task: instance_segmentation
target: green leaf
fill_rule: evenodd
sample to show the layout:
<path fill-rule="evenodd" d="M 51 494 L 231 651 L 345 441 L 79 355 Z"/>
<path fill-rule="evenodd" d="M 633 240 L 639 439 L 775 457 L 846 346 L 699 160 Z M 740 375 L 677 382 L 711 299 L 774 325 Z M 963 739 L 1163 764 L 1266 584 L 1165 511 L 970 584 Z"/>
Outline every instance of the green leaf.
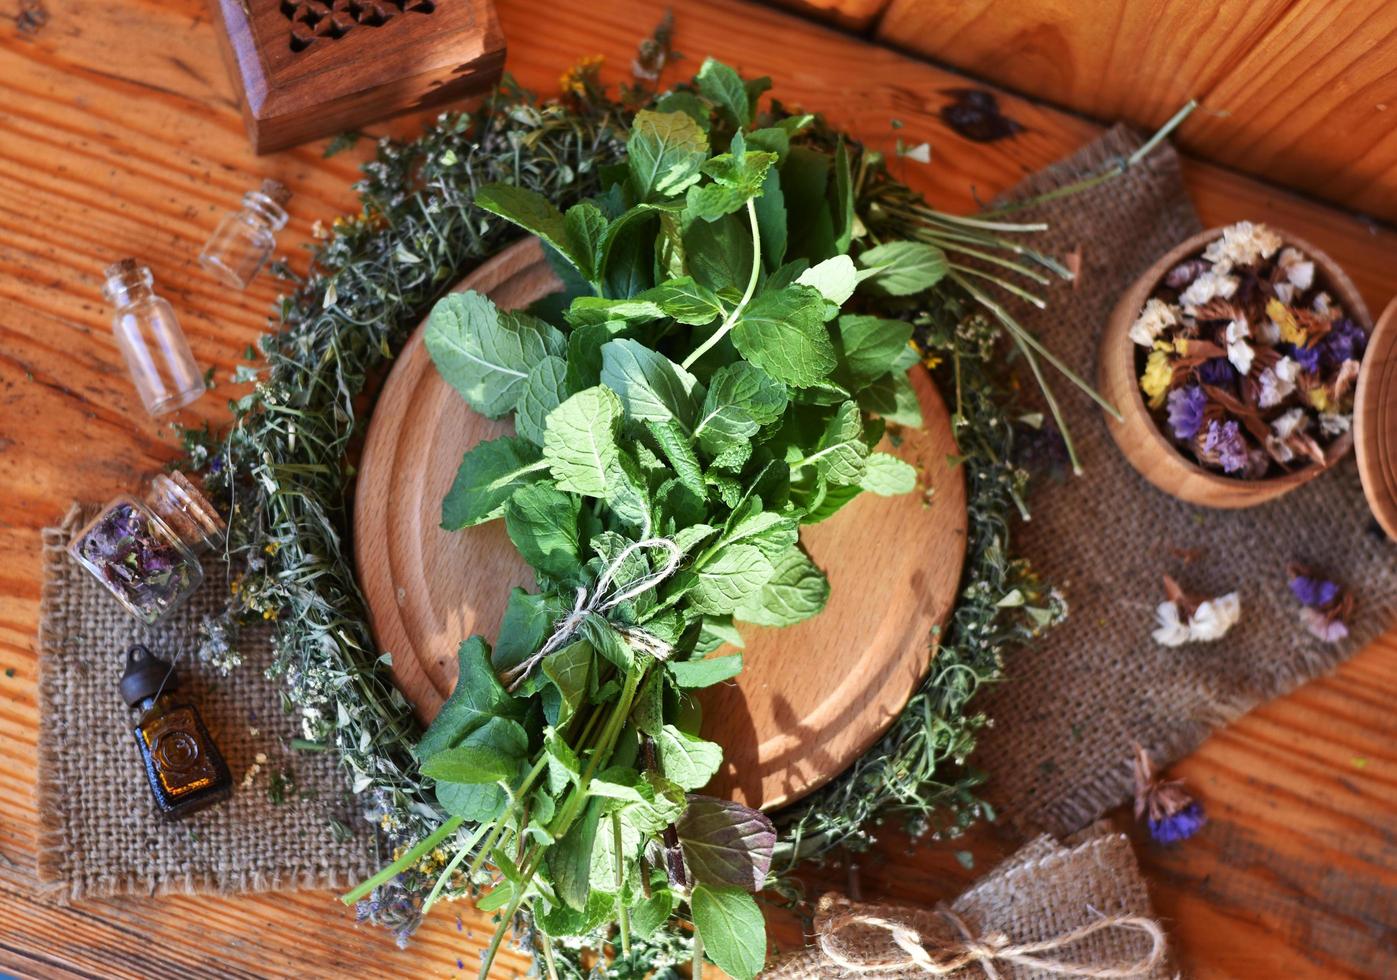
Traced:
<path fill-rule="evenodd" d="M 656 104 L 657 110 L 663 112 L 681 111 L 689 114 L 706 133 L 711 127 L 711 110 L 708 104 L 695 93 L 688 91 L 672 91 L 661 96 Z"/>
<path fill-rule="evenodd" d="M 510 593 L 491 661 L 495 671 L 503 671 L 517 666 L 538 650 L 553 630 L 553 624 L 571 608 L 572 598 L 552 593 L 530 593 L 516 587 Z"/>
<path fill-rule="evenodd" d="M 613 391 L 602 385 L 572 395 L 549 415 L 544 437 L 543 456 L 559 489 L 585 496 L 606 497 L 616 484 L 615 470 L 619 454 L 616 438 L 622 414 L 621 401 Z"/>
<path fill-rule="evenodd" d="M 592 894 L 591 881 L 592 860 L 604 800 L 594 799 L 589 801 L 582 815 L 559 841 L 546 852 L 546 860 L 555 891 L 563 902 L 574 909 L 581 910 L 588 908 L 588 898 Z"/>
<path fill-rule="evenodd" d="M 672 725 L 665 724 L 655 742 L 664 776 L 684 790 L 696 790 L 705 785 L 717 771 L 722 761 L 722 748 L 716 744 L 686 733 Z"/>
<path fill-rule="evenodd" d="M 835 241 L 834 221 L 827 195 L 832 158 L 828 154 L 806 146 L 793 146 L 781 168 L 780 179 L 789 218 L 789 254 L 804 257 L 815 263 L 839 253 Z"/>
<path fill-rule="evenodd" d="M 721 295 L 726 289 L 740 295 L 749 280 L 753 261 L 753 240 L 748 223 L 735 215 L 727 215 L 715 221 L 694 221 L 685 230 L 683 236 L 688 271 L 699 284 Z"/>
<path fill-rule="evenodd" d="M 946 257 L 941 249 L 926 243 L 903 241 L 893 241 L 864 251 L 857 257 L 860 265 L 873 271 L 867 282 L 885 293 L 896 296 L 905 296 L 920 293 L 935 285 L 946 275 L 948 268 Z"/>
<path fill-rule="evenodd" d="M 798 529 L 795 521 L 772 511 L 757 511 L 739 518 L 735 513 L 723 540 L 727 544 L 746 544 L 757 548 L 773 565 L 795 546 L 798 538 Z"/>
<path fill-rule="evenodd" d="M 664 314 L 681 323 L 698 326 L 705 325 L 724 315 L 724 309 L 716 294 L 707 288 L 698 284 L 692 277 L 683 276 L 660 284 L 637 297 L 657 304 Z"/>
<path fill-rule="evenodd" d="M 846 314 L 839 317 L 836 328 L 842 350 L 844 363 L 856 385 L 862 386 L 888 373 L 908 347 L 913 328 L 911 323 L 872 316 Z"/>
<path fill-rule="evenodd" d="M 826 377 L 836 366 L 834 348 L 824 324 L 824 301 L 818 291 L 806 286 L 793 285 L 778 291 L 762 293 L 753 300 L 739 318 L 731 333 L 733 343 L 742 355 L 777 380 L 798 387 L 812 385 Z"/>
<path fill-rule="evenodd" d="M 688 189 L 685 213 L 706 222 L 711 222 L 740 210 L 755 192 L 746 192 L 741 189 L 717 184 L 707 184 L 702 186 L 693 186 Z"/>
<path fill-rule="evenodd" d="M 678 195 L 699 179 L 701 165 L 708 155 L 708 143 L 706 135 L 691 116 L 684 112 L 661 113 L 642 109 L 636 114 L 627 144 L 629 173 L 636 199 L 643 202 L 657 197 Z"/>
<path fill-rule="evenodd" d="M 862 488 L 856 485 L 826 487 L 823 496 L 807 512 L 800 520 L 805 524 L 818 523 L 829 518 L 858 496 Z"/>
<path fill-rule="evenodd" d="M 717 453 L 734 441 L 747 439 L 756 434 L 760 426 L 769 424 L 780 418 L 787 405 L 786 387 L 755 365 L 740 361 L 720 368 L 713 373 L 694 433 L 708 452 Z"/>
<path fill-rule="evenodd" d="M 632 937 L 636 939 L 647 939 L 669 920 L 674 911 L 675 901 L 673 893 L 668 889 L 657 889 L 647 898 L 634 907 L 630 913 L 630 922 Z"/>
<path fill-rule="evenodd" d="M 568 395 L 566 382 L 567 364 L 561 357 L 550 355 L 537 362 L 529 372 L 520 395 L 515 412 L 515 426 L 518 434 L 536 445 L 542 445 L 547 417 Z"/>
<path fill-rule="evenodd" d="M 710 57 L 704 61 L 695 79 L 701 93 L 717 105 L 735 127 L 742 128 L 751 124 L 752 109 L 747 91 L 739 74 L 728 66 Z"/>
<path fill-rule="evenodd" d="M 734 611 L 735 618 L 752 624 L 777 627 L 793 625 L 812 617 L 823 609 L 828 599 L 830 588 L 826 576 L 799 547 L 792 546 L 775 563 L 773 573 L 758 594 Z"/>
<path fill-rule="evenodd" d="M 788 220 L 784 193 L 779 172 L 774 168 L 766 173 L 761 192 L 755 201 L 762 252 L 769 266 L 774 267 L 780 266 L 786 254 L 788 239 Z"/>
<path fill-rule="evenodd" d="M 777 836 L 773 823 L 765 814 L 737 803 L 699 795 L 690 795 L 686 809 L 676 826 L 686 864 L 698 882 L 714 886 L 734 886 L 749 892 L 761 892 L 770 869 Z"/>
<path fill-rule="evenodd" d="M 479 636 L 473 636 L 461 643 L 458 649 L 458 678 L 454 689 L 417 745 L 415 750 L 419 759 L 429 758 L 458 743 L 463 738 L 503 711 L 512 700 L 498 679 L 492 666 L 488 644 Z"/>
<path fill-rule="evenodd" d="M 473 783 L 437 782 L 436 793 L 438 801 L 447 812 L 473 822 L 485 822 L 496 819 L 502 812 L 508 799 L 505 789 L 497 784 L 486 785 Z M 514 765 L 514 771 L 504 780 L 512 784 L 519 779 L 528 750 L 528 734 L 522 725 L 511 719 L 492 717 L 484 725 L 467 735 L 461 745 L 466 748 L 492 753 L 501 759 Z"/>
<path fill-rule="evenodd" d="M 689 603 L 698 612 L 721 614 L 731 612 L 759 590 L 772 573 L 773 565 L 759 549 L 749 544 L 735 544 L 724 547 L 711 559 L 690 572 L 685 572 L 682 581 L 685 585 L 691 580 Z"/>
<path fill-rule="evenodd" d="M 496 214 L 538 236 L 565 258 L 588 280 L 594 277 L 594 252 L 588 250 L 589 227 L 596 219 L 581 213 L 569 221 L 548 198 L 537 192 L 516 185 L 496 182 L 480 187 L 475 196 L 475 204 L 484 210 Z M 605 218 L 595 205 L 576 205 L 571 211 L 587 206 L 605 225 Z M 588 237 L 575 242 L 574 233 Z"/>
<path fill-rule="evenodd" d="M 578 518 L 580 511 L 580 498 L 560 491 L 547 483 L 538 483 L 519 489 L 505 506 L 505 524 L 511 541 L 530 566 L 543 575 L 564 583 L 574 584 L 580 577 L 582 562 L 579 552 Z"/>
<path fill-rule="evenodd" d="M 601 382 L 618 395 L 628 417 L 642 421 L 667 422 L 673 420 L 680 424 L 686 434 L 691 431 L 704 390 L 695 377 L 682 367 L 637 341 L 619 338 L 602 346 Z"/>
<path fill-rule="evenodd" d="M 487 297 L 473 291 L 450 294 L 435 305 L 429 318 L 424 343 L 441 376 L 459 392 L 475 410 L 494 419 L 514 409 L 531 367 L 546 355 L 562 355 L 566 348 L 565 338 L 555 327 L 525 313 L 501 313 Z"/>
<path fill-rule="evenodd" d="M 807 285 L 817 289 L 826 301 L 837 306 L 842 306 L 853 294 L 859 280 L 858 272 L 852 260 L 846 255 L 841 254 L 825 260 L 803 272 L 796 280 L 797 284 Z"/>
<path fill-rule="evenodd" d="M 466 784 L 492 784 L 514 778 L 518 768 L 515 761 L 488 748 L 462 745 L 439 752 L 426 759 L 420 768 L 423 775 L 439 781 Z"/>
<path fill-rule="evenodd" d="M 716 965 L 737 980 L 753 980 L 765 963 L 767 947 L 764 918 L 754 899 L 742 889 L 731 886 L 717 887 L 698 883 L 691 894 L 690 903 L 694 925 L 702 941 L 705 953 Z"/>
<path fill-rule="evenodd" d="M 601 255 L 601 246 L 608 224 L 607 218 L 597 206 L 590 202 L 581 202 L 568 209 L 564 217 L 564 222 L 567 240 L 572 252 L 571 258 L 578 264 L 579 271 L 588 282 L 597 279 Z"/>
<path fill-rule="evenodd" d="M 581 631 L 599 653 L 616 667 L 623 674 L 631 670 L 634 660 L 634 654 L 629 644 L 601 614 L 589 613 L 581 623 Z"/>
<path fill-rule="evenodd" d="M 701 169 L 719 185 L 735 189 L 750 197 L 760 192 L 766 176 L 776 161 L 776 154 L 757 150 L 748 152 L 743 135 L 739 132 L 733 135 L 730 152 L 715 156 L 705 162 Z"/>
<path fill-rule="evenodd" d="M 858 392 L 856 397 L 862 410 L 881 416 L 885 421 L 919 429 L 923 422 L 920 402 L 905 370 L 896 370 L 874 381 L 867 387 Z"/>
<path fill-rule="evenodd" d="M 508 500 L 520 487 L 542 480 L 547 475 L 537 447 L 520 437 L 503 437 L 479 443 L 467 451 L 451 487 L 443 500 L 441 526 L 447 530 L 458 530 L 500 517 Z"/>
<path fill-rule="evenodd" d="M 701 467 L 687 432 L 676 419 L 666 422 L 645 422 L 646 426 L 682 484 L 702 500 L 706 495 L 706 486 Z"/>
<path fill-rule="evenodd" d="M 665 312 L 658 304 L 639 296 L 617 299 L 593 296 L 582 296 L 575 298 L 564 315 L 569 325 L 576 327 L 592 324 L 605 324 L 620 321 L 627 323 L 644 323 L 664 316 Z"/>
<path fill-rule="evenodd" d="M 624 328 L 624 323 L 606 323 L 602 324 L 591 324 L 575 327 L 569 335 L 566 374 L 566 389 L 569 394 L 574 394 L 599 384 L 602 363 L 601 348 Z"/>
<path fill-rule="evenodd" d="M 864 438 L 863 422 L 855 402 L 844 402 L 829 420 L 815 451 L 793 462 L 792 472 L 806 466 L 815 466 L 819 475 L 834 485 L 858 484 L 862 479 L 869 450 Z"/>
<path fill-rule="evenodd" d="M 677 686 L 683 688 L 704 688 L 731 679 L 741 672 L 743 664 L 741 653 L 714 658 L 668 662 L 667 667 Z"/>
<path fill-rule="evenodd" d="M 577 641 L 558 650 L 543 660 L 540 670 L 553 684 L 559 695 L 558 710 L 551 722 L 554 726 L 565 726 L 586 697 L 589 683 L 594 652 L 592 645 L 586 641 Z"/>
<path fill-rule="evenodd" d="M 915 489 L 917 482 L 917 472 L 914 467 L 902 460 L 889 454 L 878 452 L 868 455 L 864 477 L 860 484 L 861 488 L 882 496 L 893 496 L 908 493 Z"/>
<path fill-rule="evenodd" d="M 836 149 L 834 174 L 835 180 L 832 214 L 834 218 L 835 250 L 840 254 L 847 252 L 852 241 L 856 219 L 854 207 L 849 157 L 846 144 L 841 135 Z"/>

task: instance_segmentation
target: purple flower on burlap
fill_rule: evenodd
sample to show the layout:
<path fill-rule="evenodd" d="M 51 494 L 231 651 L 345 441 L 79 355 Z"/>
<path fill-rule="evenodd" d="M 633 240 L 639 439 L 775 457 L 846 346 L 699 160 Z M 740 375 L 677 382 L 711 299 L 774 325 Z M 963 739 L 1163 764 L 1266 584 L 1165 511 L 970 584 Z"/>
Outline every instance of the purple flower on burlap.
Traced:
<path fill-rule="evenodd" d="M 1320 370 L 1321 356 L 1320 350 L 1316 347 L 1301 346 L 1289 343 L 1281 343 L 1276 346 L 1276 350 L 1293 358 L 1305 373 L 1312 374 L 1316 373 Z"/>
<path fill-rule="evenodd" d="M 1198 369 L 1199 380 L 1204 384 L 1216 387 L 1225 387 L 1234 383 L 1237 377 L 1235 369 L 1226 357 L 1217 357 L 1205 361 Z"/>
<path fill-rule="evenodd" d="M 1207 397 L 1199 386 L 1188 386 L 1171 391 L 1167 398 L 1168 412 L 1168 420 L 1175 438 L 1182 441 L 1192 439 L 1201 429 L 1203 422 L 1203 413 L 1207 403 Z"/>
<path fill-rule="evenodd" d="M 1237 422 L 1230 420 L 1222 423 L 1215 421 L 1209 421 L 1202 447 L 1203 453 L 1217 458 L 1224 471 L 1229 473 L 1240 472 L 1246 468 L 1248 461 L 1247 448 Z"/>
<path fill-rule="evenodd" d="M 1337 599 L 1340 589 L 1337 583 L 1307 574 L 1297 574 L 1290 579 L 1289 586 L 1296 598 L 1304 606 L 1316 608 L 1327 607 Z"/>
<path fill-rule="evenodd" d="M 1324 367 L 1334 368 L 1346 361 L 1360 358 L 1367 342 L 1367 337 L 1363 330 L 1349 318 L 1343 317 L 1333 323 L 1330 330 L 1316 346 Z"/>
<path fill-rule="evenodd" d="M 1148 819 L 1148 827 L 1151 837 L 1160 844 L 1172 844 L 1188 839 L 1198 832 L 1206 823 L 1206 816 L 1201 805 L 1194 800 L 1176 812 L 1163 816 L 1159 819 Z"/>

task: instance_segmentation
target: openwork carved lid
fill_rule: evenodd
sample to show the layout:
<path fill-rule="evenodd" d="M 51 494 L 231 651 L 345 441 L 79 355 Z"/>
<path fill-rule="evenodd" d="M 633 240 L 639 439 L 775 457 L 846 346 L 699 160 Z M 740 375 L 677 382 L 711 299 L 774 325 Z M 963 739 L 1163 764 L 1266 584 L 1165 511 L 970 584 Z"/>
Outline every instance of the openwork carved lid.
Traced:
<path fill-rule="evenodd" d="M 280 0 L 280 11 L 290 23 L 289 46 L 293 52 L 304 51 L 317 41 L 341 39 L 355 27 L 381 27 L 395 17 L 407 14 L 430 14 L 434 12 L 437 0 Z"/>

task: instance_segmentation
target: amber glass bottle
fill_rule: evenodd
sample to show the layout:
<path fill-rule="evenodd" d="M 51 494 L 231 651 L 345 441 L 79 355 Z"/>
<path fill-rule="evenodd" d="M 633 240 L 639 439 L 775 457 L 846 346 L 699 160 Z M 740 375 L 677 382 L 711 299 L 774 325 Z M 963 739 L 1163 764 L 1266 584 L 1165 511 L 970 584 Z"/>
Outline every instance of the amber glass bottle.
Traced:
<path fill-rule="evenodd" d="M 232 793 L 232 779 L 228 768 L 196 708 L 190 703 L 177 703 L 171 696 L 178 686 L 178 676 L 170 663 L 154 655 L 142 644 L 128 648 L 126 667 L 118 688 L 128 705 L 141 711 L 134 731 L 157 808 L 167 819 L 177 819 L 224 800 Z"/>

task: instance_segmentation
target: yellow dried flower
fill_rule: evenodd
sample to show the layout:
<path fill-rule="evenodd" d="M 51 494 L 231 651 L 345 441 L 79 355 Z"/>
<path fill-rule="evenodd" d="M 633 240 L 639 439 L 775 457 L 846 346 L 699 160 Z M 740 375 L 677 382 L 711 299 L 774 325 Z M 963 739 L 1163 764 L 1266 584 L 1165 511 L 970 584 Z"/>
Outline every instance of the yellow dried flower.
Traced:
<path fill-rule="evenodd" d="M 273 608 L 268 608 L 263 610 L 262 617 L 265 620 L 273 620 L 276 616 L 276 610 Z"/>
<path fill-rule="evenodd" d="M 582 58 L 564 73 L 559 80 L 560 89 L 563 94 L 582 97 L 587 95 L 589 86 L 597 82 L 601 66 L 605 58 L 598 54 Z"/>
<path fill-rule="evenodd" d="M 1167 350 L 1155 349 L 1148 357 L 1145 370 L 1140 380 L 1140 386 L 1148 397 L 1150 407 L 1156 409 L 1163 405 L 1173 376 L 1173 371 Z"/>
<path fill-rule="evenodd" d="M 264 547 L 264 552 L 268 555 L 275 555 L 279 550 L 281 544 L 277 541 L 273 540 Z"/>
<path fill-rule="evenodd" d="M 1314 387 L 1306 389 L 1304 393 L 1311 405 L 1320 413 L 1334 412 L 1334 405 L 1327 388 L 1321 384 Z"/>
<path fill-rule="evenodd" d="M 1273 298 L 1267 303 L 1266 312 L 1268 316 L 1279 329 L 1281 341 L 1297 345 L 1304 345 L 1307 340 L 1307 334 L 1298 322 L 1292 311 L 1278 299 Z"/>

